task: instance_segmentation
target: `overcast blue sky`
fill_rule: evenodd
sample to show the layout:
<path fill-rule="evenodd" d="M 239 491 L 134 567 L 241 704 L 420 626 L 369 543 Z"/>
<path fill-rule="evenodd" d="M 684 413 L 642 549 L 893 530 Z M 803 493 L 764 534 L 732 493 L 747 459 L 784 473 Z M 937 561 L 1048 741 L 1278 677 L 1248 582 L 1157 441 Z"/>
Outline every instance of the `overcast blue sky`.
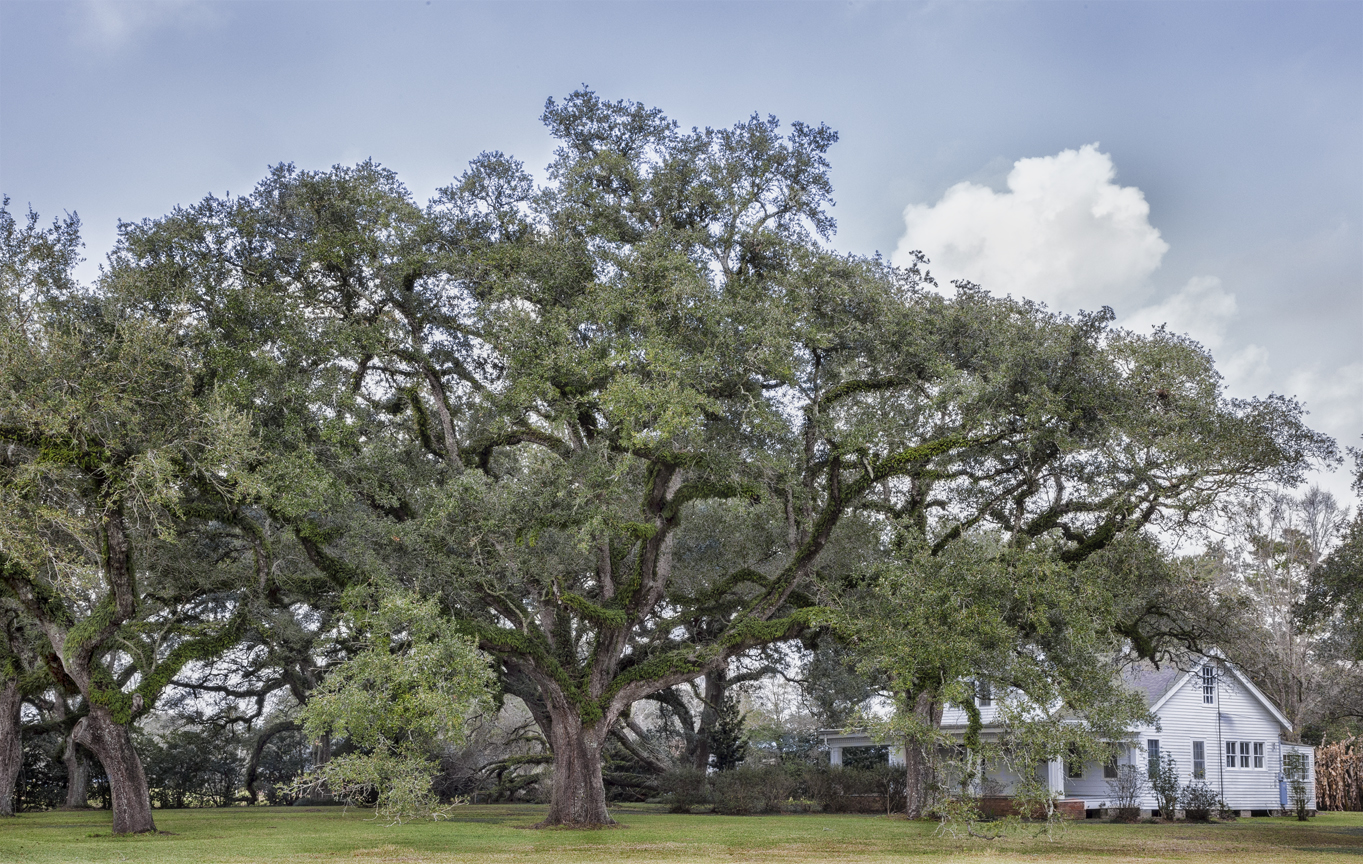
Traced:
<path fill-rule="evenodd" d="M 542 170 L 553 147 L 538 119 L 545 100 L 587 83 L 604 96 L 656 104 L 686 126 L 731 124 L 754 112 L 831 125 L 842 135 L 832 153 L 839 249 L 892 255 L 923 247 L 942 277 L 970 277 L 994 290 L 1037 297 L 1067 311 L 1109 304 L 1132 327 L 1164 322 L 1194 334 L 1215 352 L 1234 394 L 1287 392 L 1306 400 L 1316 426 L 1355 444 L 1363 426 L 1363 3 L 505 3 L 15 2 L 0 2 L 0 190 L 45 215 L 77 210 L 84 221 L 91 271 L 113 243 L 117 220 L 153 217 L 210 193 L 245 192 L 277 161 L 318 168 L 371 157 L 395 169 L 421 199 L 451 179 L 480 150 L 501 149 Z"/>

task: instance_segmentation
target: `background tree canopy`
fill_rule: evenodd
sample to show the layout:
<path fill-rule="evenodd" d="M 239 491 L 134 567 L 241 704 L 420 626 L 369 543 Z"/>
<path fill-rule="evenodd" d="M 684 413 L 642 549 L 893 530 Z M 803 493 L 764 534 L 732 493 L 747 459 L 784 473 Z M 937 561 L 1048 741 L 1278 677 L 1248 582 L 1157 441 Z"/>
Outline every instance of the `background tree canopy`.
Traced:
<path fill-rule="evenodd" d="M 921 259 L 909 270 L 831 251 L 830 129 L 755 116 L 730 128 L 681 130 L 658 110 L 581 91 L 547 105 L 542 119 L 560 144 L 543 188 L 502 153 L 487 153 L 422 208 L 389 171 L 369 162 L 315 173 L 281 164 L 248 196 L 205 201 L 124 229 L 96 295 L 123 320 L 172 334 L 194 367 L 180 377 L 187 397 L 228 413 L 171 415 L 250 418 L 228 472 L 181 458 L 176 471 L 214 479 L 212 503 L 192 512 L 241 542 L 261 622 L 293 602 L 332 608 L 345 588 L 369 583 L 419 593 L 496 661 L 501 689 L 524 699 L 554 755 L 550 824 L 608 824 L 601 752 L 634 703 L 700 677 L 721 678 L 733 658 L 831 624 L 833 606 L 908 562 L 978 562 L 976 601 L 1007 623 L 979 663 L 1045 638 L 1046 626 L 1012 603 L 1028 573 L 1048 573 L 1038 589 L 1064 618 L 1095 589 L 1092 558 L 1154 525 L 1173 533 L 1204 521 L 1226 494 L 1268 483 L 1296 483 L 1312 460 L 1333 458 L 1333 442 L 1307 428 L 1293 399 L 1227 399 L 1211 357 L 1195 343 L 1161 329 L 1145 336 L 1114 329 L 1107 308 L 1072 318 L 964 283 L 944 297 Z M 9 353 L 0 434 L 9 445 L 7 491 L 42 464 L 50 413 L 11 399 L 32 387 L 20 359 Z M 1167 634 L 1167 619 L 1113 600 L 1102 617 L 1043 644 L 1058 658 L 1074 643 L 1090 658 L 1104 639 L 1126 639 L 1150 654 Z M 901 678 L 900 693 L 953 699 L 967 668 L 937 664 L 931 684 Z M 54 589 L 56 576 L 34 563 L 6 578 L 20 598 Z M 995 664 L 1002 680 L 1076 684 L 1079 679 Z M 281 584 L 276 556 L 287 544 L 307 561 L 296 581 Z M 890 588 L 890 598 L 914 616 L 935 596 Z M 7 327 L 17 333 L 26 320 L 7 275 Z M 185 483 L 185 500 L 208 501 L 204 484 Z"/>

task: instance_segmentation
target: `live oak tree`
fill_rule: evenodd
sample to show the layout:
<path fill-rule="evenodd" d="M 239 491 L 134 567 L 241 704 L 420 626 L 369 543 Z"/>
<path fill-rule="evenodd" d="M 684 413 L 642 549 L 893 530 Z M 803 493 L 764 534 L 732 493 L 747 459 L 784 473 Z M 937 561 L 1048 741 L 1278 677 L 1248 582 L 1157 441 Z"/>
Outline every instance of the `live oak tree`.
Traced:
<path fill-rule="evenodd" d="M 1119 683 L 1118 662 L 1127 649 L 1117 627 L 1120 606 L 1103 566 L 1064 564 L 1051 543 L 1008 544 L 999 532 L 972 532 L 934 554 L 925 544 L 906 544 L 873 570 L 867 582 L 846 593 L 828 618 L 869 670 L 884 676 L 896 711 L 879 733 L 905 745 L 906 814 L 921 819 L 954 793 L 947 780 L 967 787 L 978 778 L 978 759 L 1014 758 L 1026 766 L 1019 776 L 1031 779 L 1036 762 L 1057 758 L 1103 758 L 1102 742 L 1122 739 L 1131 724 L 1148 719 L 1145 704 Z M 938 753 L 953 752 L 956 741 L 940 730 L 943 710 L 954 703 L 967 713 L 963 756 L 943 766 Z M 987 695 L 1007 741 L 983 742 L 981 708 Z"/>
<path fill-rule="evenodd" d="M 202 558 L 182 534 L 188 491 L 199 486 L 227 499 L 243 484 L 238 458 L 252 449 L 244 419 L 194 387 L 193 361 L 179 336 L 187 322 L 145 320 L 76 287 L 69 275 L 79 242 L 74 216 L 42 230 L 33 216 L 22 226 L 4 208 L 0 221 L 3 255 L 0 266 L 0 514 L 0 588 L 30 616 L 48 644 L 56 686 L 80 692 L 86 713 L 76 723 L 71 737 L 95 753 L 110 777 L 115 833 L 154 831 L 147 782 L 130 735 L 132 724 L 152 707 L 172 676 L 188 662 L 231 647 L 247 609 L 194 569 Z"/>
<path fill-rule="evenodd" d="M 1021 548 L 1042 542 L 1067 567 L 1155 520 L 1176 528 L 1229 489 L 1264 478 L 1292 479 L 1331 444 L 1308 430 L 1290 399 L 1236 401 L 1224 397 L 1211 359 L 1195 345 L 1163 331 L 1141 336 L 1112 329 L 1108 310 L 1070 318 L 967 285 L 944 297 L 924 269 L 834 254 L 822 245 L 833 230 L 826 152 L 837 138 L 829 129 L 754 117 L 731 128 L 682 130 L 656 110 L 583 91 L 547 105 L 543 119 L 561 144 L 542 189 L 511 158 L 489 153 L 422 209 L 390 172 L 370 163 L 315 173 L 280 165 L 249 197 L 207 201 L 125 230 L 115 266 L 135 274 L 149 310 L 193 309 L 216 387 L 258 410 L 262 444 L 309 478 L 324 471 L 333 494 L 281 505 L 279 516 L 338 568 L 374 568 L 430 595 L 499 662 L 501 687 L 524 698 L 554 751 L 551 825 L 608 825 L 600 748 L 633 702 L 722 669 L 738 654 L 797 636 L 819 620 L 827 580 L 843 580 L 876 555 L 878 520 L 891 520 L 936 555 L 979 530 L 1002 530 Z M 720 571 L 690 553 L 729 542 L 729 559 Z"/>

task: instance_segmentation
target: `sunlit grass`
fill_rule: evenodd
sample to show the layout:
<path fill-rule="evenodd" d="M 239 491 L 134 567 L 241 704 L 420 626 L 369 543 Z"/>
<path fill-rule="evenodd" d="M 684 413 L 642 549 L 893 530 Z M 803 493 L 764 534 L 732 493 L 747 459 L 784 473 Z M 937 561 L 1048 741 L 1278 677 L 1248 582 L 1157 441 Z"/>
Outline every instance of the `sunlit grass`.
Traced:
<path fill-rule="evenodd" d="M 1041 861 L 1314 862 L 1357 858 L 1363 851 L 1363 814 L 1326 814 L 1304 824 L 1287 819 L 1247 819 L 1216 825 L 1118 825 L 1089 822 L 1070 823 L 1056 839 L 1017 837 L 998 842 L 936 836 L 935 825 L 874 816 L 832 815 L 740 817 L 667 814 L 643 805 L 616 810 L 622 829 L 590 832 L 526 830 L 544 813 L 540 807 L 491 805 L 459 808 L 451 821 L 387 827 L 364 811 L 335 808 L 234 808 L 219 810 L 156 811 L 159 836 L 111 837 L 108 812 L 26 814 L 0 823 L 0 861 L 45 864 L 73 862 L 474 862 L 724 862 Z"/>

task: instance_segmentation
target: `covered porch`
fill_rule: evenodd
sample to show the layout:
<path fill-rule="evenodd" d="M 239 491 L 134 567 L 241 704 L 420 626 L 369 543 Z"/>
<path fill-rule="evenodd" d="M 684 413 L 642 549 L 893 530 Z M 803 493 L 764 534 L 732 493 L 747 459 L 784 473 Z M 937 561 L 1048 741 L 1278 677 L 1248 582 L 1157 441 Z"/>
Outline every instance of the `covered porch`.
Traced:
<path fill-rule="evenodd" d="M 1038 779 L 1045 783 L 1054 801 L 1055 808 L 1066 818 L 1084 818 L 1087 812 L 1106 805 L 1103 800 L 1090 800 L 1076 789 L 1072 795 L 1066 793 L 1067 768 L 1064 759 L 1055 759 L 1037 766 Z M 820 730 L 820 737 L 828 748 L 830 765 L 844 766 L 849 749 L 888 746 L 888 760 L 890 765 L 901 766 L 905 765 L 904 746 L 877 739 L 863 730 Z M 1015 812 L 1013 799 L 1008 793 L 1018 778 L 1003 770 L 986 767 L 974 785 L 974 791 L 980 795 L 981 808 L 988 816 L 1003 816 Z M 985 729 L 981 735 L 987 737 L 993 730 Z"/>

